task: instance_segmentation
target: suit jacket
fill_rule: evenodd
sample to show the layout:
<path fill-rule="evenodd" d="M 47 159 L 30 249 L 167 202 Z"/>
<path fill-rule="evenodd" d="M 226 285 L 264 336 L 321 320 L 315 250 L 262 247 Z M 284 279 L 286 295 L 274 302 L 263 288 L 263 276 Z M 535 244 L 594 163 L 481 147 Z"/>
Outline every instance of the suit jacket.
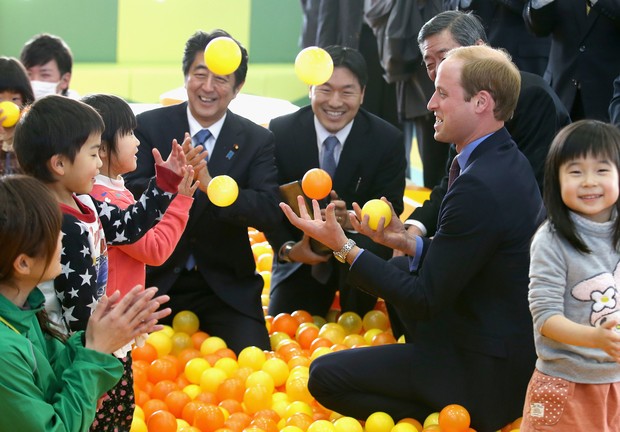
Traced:
<path fill-rule="evenodd" d="M 552 41 L 548 67 L 544 76 L 561 99 L 570 112 L 579 88 L 583 103 L 585 118 L 596 119 L 609 122 L 608 108 L 613 92 L 613 81 L 620 70 L 620 57 L 618 49 L 620 45 L 620 3 L 616 0 L 598 0 L 586 16 L 585 0 L 556 0 L 538 10 L 531 8 L 531 0 L 523 13 L 526 22 L 536 35 L 541 36 L 552 35 Z"/>
<path fill-rule="evenodd" d="M 620 127 L 620 75 L 614 80 L 614 91 L 612 100 L 609 108 L 610 122 L 616 126 Z"/>
<path fill-rule="evenodd" d="M 263 231 L 272 228 L 282 222 L 283 216 L 278 206 L 279 198 L 276 169 L 273 154 L 274 149 L 273 136 L 268 130 L 229 111 L 208 162 L 209 171 L 212 177 L 225 174 L 235 179 L 239 187 L 239 196 L 232 205 L 222 208 L 212 204 L 202 191 L 197 190 L 186 228 L 170 258 L 161 267 L 147 267 L 147 284 L 157 286 L 161 293 L 167 293 L 188 261 L 189 254 L 193 254 L 199 270 L 208 284 L 223 301 L 249 316 L 257 316 L 256 302 L 260 300 L 263 282 L 261 277 L 255 273 L 255 263 L 248 237 L 248 226 Z M 152 148 L 157 148 L 164 159 L 169 155 L 172 141 L 175 137 L 180 144 L 186 131 L 190 131 L 187 116 L 187 102 L 146 112 L 137 116 L 138 124 L 135 134 L 141 143 L 138 152 L 138 168 L 126 176 L 126 185 L 135 194 L 139 192 L 153 174 Z"/>
<path fill-rule="evenodd" d="M 345 142 L 333 180 L 332 188 L 350 208 L 353 202 L 363 205 L 366 201 L 384 196 L 391 202 L 398 215 L 404 210 L 403 197 L 405 185 L 406 160 L 401 132 L 393 126 L 361 108 L 356 116 L 350 133 Z M 301 179 L 308 170 L 320 166 L 313 112 L 309 105 L 294 113 L 273 119 L 269 126 L 275 136 L 275 152 L 278 171 L 278 182 L 282 184 Z M 298 241 L 302 236 L 302 232 L 286 221 L 275 230 L 269 231 L 266 235 L 274 250 L 278 251 L 284 242 L 292 240 Z M 362 247 L 369 248 L 385 259 L 392 256 L 391 250 L 376 244 L 366 237 L 357 233 L 350 236 Z M 284 279 L 301 266 L 300 262 L 289 264 L 278 264 L 274 267 L 272 275 L 272 286 Z"/>
<path fill-rule="evenodd" d="M 485 28 L 489 44 L 494 47 L 500 47 L 506 49 L 510 54 L 514 63 L 521 70 L 543 76 L 548 62 L 551 41 L 549 37 L 537 37 L 527 29 L 523 17 L 523 9 L 528 0 L 472 0 L 470 6 L 465 8 L 459 6 L 461 0 L 448 0 L 448 9 L 458 9 L 472 12 L 480 18 Z"/>
<path fill-rule="evenodd" d="M 366 251 L 360 255 L 350 269 L 350 282 L 364 290 L 381 297 L 396 308 L 416 347 L 416 357 L 411 367 L 412 381 L 420 386 L 415 389 L 421 404 L 438 410 L 450 403 L 458 403 L 468 408 L 477 430 L 496 430 L 521 415 L 527 385 L 533 371 L 535 362 L 532 322 L 528 306 L 529 241 L 543 218 L 543 204 L 531 168 L 506 130 L 502 128 L 482 142 L 472 153 L 466 165 L 441 204 L 439 229 L 432 240 L 426 240 L 420 271 L 417 275 L 404 271 Z"/>
<path fill-rule="evenodd" d="M 534 172 L 539 188 L 542 192 L 544 176 L 544 166 L 547 154 L 552 141 L 558 131 L 571 122 L 566 108 L 552 89 L 540 76 L 525 72 L 521 72 L 521 87 L 519 97 L 514 115 L 511 120 L 506 123 L 506 127 L 519 149 L 526 157 Z M 442 182 L 432 190 L 430 198 L 414 211 L 410 218 L 421 221 L 426 227 L 428 236 L 432 236 L 437 228 L 439 209 L 447 190 L 447 173 Z M 452 148 L 447 164 L 448 168 L 456 153 Z"/>

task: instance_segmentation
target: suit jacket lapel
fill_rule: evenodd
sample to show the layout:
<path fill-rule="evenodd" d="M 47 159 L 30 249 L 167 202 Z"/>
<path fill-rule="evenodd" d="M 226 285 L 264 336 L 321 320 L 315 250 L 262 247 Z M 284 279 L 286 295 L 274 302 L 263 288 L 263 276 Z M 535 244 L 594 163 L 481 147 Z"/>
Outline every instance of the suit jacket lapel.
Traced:
<path fill-rule="evenodd" d="M 233 112 L 227 111 L 227 115 L 214 147 L 213 153 L 209 158 L 208 165 L 209 171 L 212 176 L 227 174 L 230 170 L 230 168 L 235 161 L 235 156 L 243 144 L 239 141 L 239 129 L 236 124 L 237 120 Z"/>
<path fill-rule="evenodd" d="M 358 112 L 354 120 L 353 126 L 344 144 L 340 158 L 333 181 L 335 190 L 341 189 L 344 181 L 351 181 L 355 174 L 355 168 L 361 164 L 363 157 L 372 157 L 372 146 L 381 144 L 377 143 L 370 143 L 365 137 L 367 133 L 369 126 L 368 122 L 365 116 Z"/>

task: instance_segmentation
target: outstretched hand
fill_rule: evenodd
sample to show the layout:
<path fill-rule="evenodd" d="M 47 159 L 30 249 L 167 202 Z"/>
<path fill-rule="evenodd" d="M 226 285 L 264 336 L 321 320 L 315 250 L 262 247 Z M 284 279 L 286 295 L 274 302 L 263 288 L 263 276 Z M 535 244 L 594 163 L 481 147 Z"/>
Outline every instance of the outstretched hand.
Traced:
<path fill-rule="evenodd" d="M 390 202 L 384 197 L 380 198 L 390 206 L 391 212 L 391 219 L 388 225 L 384 228 L 384 218 L 380 218 L 376 231 L 369 227 L 369 215 L 362 216 L 362 209 L 357 203 L 353 203 L 353 208 L 356 215 L 348 215 L 354 230 L 370 238 L 376 243 L 383 245 L 392 249 L 399 250 L 409 255 L 415 255 L 415 240 L 408 235 L 404 225 L 396 214 Z"/>
<path fill-rule="evenodd" d="M 131 342 L 138 335 L 162 329 L 162 325 L 157 325 L 157 321 L 171 313 L 169 308 L 159 310 L 160 306 L 170 300 L 167 295 L 154 297 L 158 289 L 153 287 L 144 290 L 139 285 L 134 288 L 121 299 L 119 290 L 110 296 L 103 296 L 100 300 L 90 318 L 86 330 L 86 338 L 85 347 L 97 351 L 105 353 L 111 353 Z"/>
<path fill-rule="evenodd" d="M 178 175 L 182 177 L 184 174 L 184 170 L 187 163 L 185 155 L 182 148 L 178 143 L 175 138 L 172 143 L 171 151 L 167 159 L 164 161 L 158 149 L 157 148 L 153 148 L 152 152 L 156 165 L 162 166 L 172 171 Z"/>
<path fill-rule="evenodd" d="M 612 319 L 605 322 L 598 327 L 597 328 L 597 333 L 595 337 L 598 346 L 608 354 L 615 362 L 620 363 L 620 334 L 617 328 L 619 324 L 618 322 Z"/>
<path fill-rule="evenodd" d="M 342 228 L 336 219 L 335 212 L 335 204 L 329 203 L 324 212 L 324 221 L 319 204 L 316 200 L 312 200 L 314 218 L 310 216 L 307 210 L 304 197 L 300 195 L 297 198 L 301 216 L 297 216 L 290 206 L 285 203 L 280 203 L 280 207 L 283 211 L 290 222 L 296 227 L 301 230 L 307 235 L 317 240 L 333 250 L 339 250 L 343 244 L 348 240 Z"/>

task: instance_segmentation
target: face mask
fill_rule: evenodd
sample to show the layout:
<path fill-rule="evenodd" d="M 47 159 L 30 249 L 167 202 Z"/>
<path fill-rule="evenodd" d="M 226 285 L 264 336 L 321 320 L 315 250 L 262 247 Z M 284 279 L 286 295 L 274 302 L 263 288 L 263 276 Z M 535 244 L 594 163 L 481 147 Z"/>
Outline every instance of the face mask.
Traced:
<path fill-rule="evenodd" d="M 35 99 L 39 99 L 45 96 L 52 94 L 56 94 L 56 90 L 60 82 L 48 82 L 32 80 L 31 84 L 34 93 Z"/>

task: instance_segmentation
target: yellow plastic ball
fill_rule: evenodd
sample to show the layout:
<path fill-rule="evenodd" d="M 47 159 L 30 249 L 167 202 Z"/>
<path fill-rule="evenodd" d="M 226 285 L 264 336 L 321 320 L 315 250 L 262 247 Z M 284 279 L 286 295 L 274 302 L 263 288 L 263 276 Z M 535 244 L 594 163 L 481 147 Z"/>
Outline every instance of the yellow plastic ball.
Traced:
<path fill-rule="evenodd" d="M 205 63 L 208 69 L 215 74 L 220 75 L 229 75 L 236 71 L 241 62 L 241 50 L 238 44 L 232 39 L 228 37 L 217 37 L 210 41 L 205 49 L 204 56 Z"/>
<path fill-rule="evenodd" d="M 389 205 L 383 201 L 379 199 L 371 199 L 363 205 L 361 213 L 363 221 L 364 216 L 367 215 L 369 216 L 368 224 L 371 229 L 376 230 L 379 224 L 381 217 L 385 218 L 384 219 L 384 228 L 390 223 L 392 217 L 392 213 L 391 209 Z"/>
<path fill-rule="evenodd" d="M 173 343 L 171 337 L 164 332 L 164 330 L 154 332 L 148 335 L 146 342 L 153 346 L 157 351 L 158 355 L 160 358 L 170 353 L 173 347 Z"/>
<path fill-rule="evenodd" d="M 215 177 L 208 183 L 207 194 L 211 202 L 215 205 L 221 207 L 225 207 L 229 206 L 235 202 L 238 196 L 239 190 L 237 183 L 232 177 L 225 175 L 220 175 Z"/>
<path fill-rule="evenodd" d="M 300 51 L 296 57 L 294 67 L 297 77 L 303 82 L 309 85 L 319 85 L 323 84 L 329 80 L 333 72 L 333 61 L 330 55 L 323 49 L 315 46 L 311 46 Z"/>
<path fill-rule="evenodd" d="M 212 354 L 223 348 L 228 348 L 224 340 L 216 336 L 210 336 L 202 342 L 200 349 L 201 353 L 204 355 Z"/>
<path fill-rule="evenodd" d="M 0 115 L 0 117 L 7 117 L 1 122 L 2 127 L 6 128 L 10 128 L 16 124 L 20 117 L 20 110 L 18 106 L 14 103 L 10 101 L 2 101 L 0 104 L 0 109 L 4 111 Z"/>
<path fill-rule="evenodd" d="M 390 432 L 395 425 L 394 421 L 390 415 L 384 412 L 375 412 L 368 417 L 365 423 L 365 432 Z"/>
<path fill-rule="evenodd" d="M 186 363 L 184 371 L 185 375 L 189 382 L 195 384 L 199 384 L 202 376 L 203 372 L 211 367 L 208 361 L 201 357 L 197 357 L 190 360 Z"/>
<path fill-rule="evenodd" d="M 334 421 L 335 432 L 364 432 L 363 428 L 358 420 L 352 417 L 340 417 Z"/>

